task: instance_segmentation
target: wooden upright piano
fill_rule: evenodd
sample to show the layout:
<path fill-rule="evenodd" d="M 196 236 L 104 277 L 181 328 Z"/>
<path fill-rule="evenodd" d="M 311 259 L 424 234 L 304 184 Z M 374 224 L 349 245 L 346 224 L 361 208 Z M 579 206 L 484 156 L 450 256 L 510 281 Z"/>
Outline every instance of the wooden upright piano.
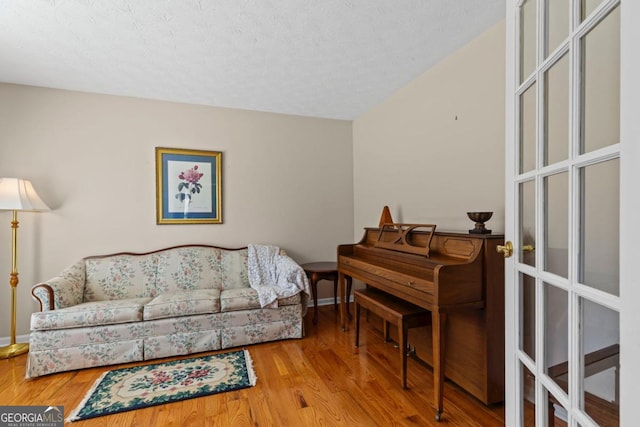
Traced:
<path fill-rule="evenodd" d="M 414 343 L 418 357 L 433 367 L 434 377 L 434 404 L 438 421 L 443 409 L 443 387 L 445 376 L 486 404 L 504 401 L 504 257 L 496 252 L 496 246 L 504 243 L 504 235 L 435 232 L 435 225 L 397 224 L 382 224 L 377 228 L 366 228 L 361 242 L 338 246 L 338 266 L 341 302 L 341 327 L 346 331 L 345 281 L 355 279 L 429 310 L 432 315 L 432 325 L 410 331 L 409 341 Z"/>

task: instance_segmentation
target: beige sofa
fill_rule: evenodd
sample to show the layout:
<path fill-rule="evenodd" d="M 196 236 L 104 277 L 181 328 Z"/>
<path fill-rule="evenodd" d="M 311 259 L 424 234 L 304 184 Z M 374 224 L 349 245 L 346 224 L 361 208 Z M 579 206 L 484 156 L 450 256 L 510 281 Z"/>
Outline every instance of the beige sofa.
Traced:
<path fill-rule="evenodd" d="M 33 287 L 32 294 L 40 304 L 41 312 L 32 313 L 27 378 L 82 368 L 145 360 L 228 348 L 269 341 L 302 337 L 304 316 L 309 295 L 307 278 L 302 269 L 290 258 L 276 247 L 249 246 L 245 248 L 233 249 L 202 245 L 186 245 L 145 253 L 123 253 L 83 258 L 63 271 L 59 276 Z M 266 253 L 269 259 L 260 260 L 256 258 Z"/>

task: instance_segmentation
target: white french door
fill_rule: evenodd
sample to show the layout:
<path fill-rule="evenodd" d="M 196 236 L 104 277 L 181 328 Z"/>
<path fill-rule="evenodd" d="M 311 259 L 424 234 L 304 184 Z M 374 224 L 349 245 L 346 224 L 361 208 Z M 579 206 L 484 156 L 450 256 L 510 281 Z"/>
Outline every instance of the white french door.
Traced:
<path fill-rule="evenodd" d="M 621 65 L 621 15 L 628 0 L 507 0 L 506 173 L 505 238 L 513 243 L 513 254 L 505 246 L 506 266 L 506 425 L 511 426 L 536 426 L 559 425 L 580 426 L 617 425 L 620 419 L 621 385 L 620 353 L 625 349 L 625 338 L 621 336 L 621 317 L 624 305 L 621 296 L 621 248 L 632 248 L 627 241 L 621 238 L 622 188 L 630 188 L 620 172 L 625 153 L 621 139 Z"/>

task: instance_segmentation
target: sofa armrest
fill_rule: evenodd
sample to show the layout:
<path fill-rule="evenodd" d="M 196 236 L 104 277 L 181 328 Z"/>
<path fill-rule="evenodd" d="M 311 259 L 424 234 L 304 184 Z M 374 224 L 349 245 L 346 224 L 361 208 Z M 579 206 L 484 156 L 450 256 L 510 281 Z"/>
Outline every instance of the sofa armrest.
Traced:
<path fill-rule="evenodd" d="M 40 311 L 49 311 L 54 310 L 54 294 L 52 288 L 48 284 L 44 283 L 40 283 L 32 287 L 31 292 L 33 298 L 38 302 L 40 307 Z"/>
<path fill-rule="evenodd" d="M 84 260 L 80 260 L 67 268 L 58 276 L 47 281 L 33 286 L 31 292 L 33 297 L 40 305 L 40 311 L 48 311 L 68 307 L 79 304 L 83 301 L 83 297 L 85 281 L 85 264 Z"/>

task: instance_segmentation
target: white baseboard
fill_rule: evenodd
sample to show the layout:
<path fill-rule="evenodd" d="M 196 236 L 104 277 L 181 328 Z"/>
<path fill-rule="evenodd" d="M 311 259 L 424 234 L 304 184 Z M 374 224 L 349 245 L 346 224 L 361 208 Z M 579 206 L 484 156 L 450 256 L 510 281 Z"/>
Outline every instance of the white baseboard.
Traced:
<path fill-rule="evenodd" d="M 318 306 L 333 305 L 334 303 L 334 299 L 333 297 L 329 297 L 327 298 L 323 298 L 318 300 Z M 313 306 L 313 302 L 311 297 L 309 301 L 309 306 Z M 353 302 L 353 296 L 350 296 L 350 298 L 349 302 Z M 340 301 L 338 298 L 338 303 L 339 305 Z"/>
<path fill-rule="evenodd" d="M 16 342 L 19 343 L 28 343 L 29 341 L 29 335 L 19 335 L 21 336 L 16 336 Z M 9 345 L 11 341 L 9 337 L 0 337 L 0 346 L 5 346 Z"/>

